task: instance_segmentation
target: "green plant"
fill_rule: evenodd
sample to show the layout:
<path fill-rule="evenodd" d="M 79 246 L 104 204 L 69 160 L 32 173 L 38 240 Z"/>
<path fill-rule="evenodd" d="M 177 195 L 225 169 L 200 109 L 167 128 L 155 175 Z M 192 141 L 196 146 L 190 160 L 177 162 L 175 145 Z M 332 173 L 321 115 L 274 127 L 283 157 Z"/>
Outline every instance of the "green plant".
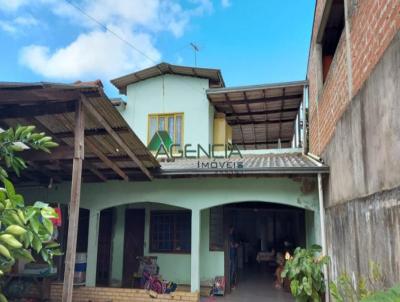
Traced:
<path fill-rule="evenodd" d="M 35 260 L 31 252 L 32 250 L 48 263 L 51 264 L 53 256 L 61 254 L 58 243 L 51 240 L 53 232 L 53 225 L 50 219 L 58 217 L 55 211 L 45 203 L 41 202 L 36 202 L 32 205 L 26 206 L 24 202 L 24 197 L 16 192 L 13 183 L 9 180 L 7 170 L 12 169 L 17 175 L 28 166 L 22 157 L 18 156 L 19 153 L 28 149 L 32 149 L 50 152 L 50 149 L 58 145 L 43 133 L 34 133 L 35 126 L 18 126 L 15 130 L 11 128 L 5 131 L 0 132 L 0 276 L 9 271 L 17 259 L 24 259 L 31 262 Z M 4 295 L 0 293 L 0 302 L 7 301 Z"/>
<path fill-rule="evenodd" d="M 400 302 L 400 284 L 396 286 L 391 288 L 391 289 L 384 291 L 379 291 L 366 298 L 362 299 L 361 302 Z"/>
<path fill-rule="evenodd" d="M 330 282 L 330 292 L 334 302 L 355 302 L 366 301 L 370 302 L 375 301 L 386 301 L 390 302 L 395 301 L 400 301 L 399 287 L 390 290 L 385 293 L 384 279 L 381 268 L 377 263 L 371 261 L 369 264 L 369 269 L 368 276 L 358 276 L 357 280 L 353 282 L 348 274 L 345 272 L 341 274 L 336 282 Z M 394 296 L 398 300 L 392 300 Z"/>
<path fill-rule="evenodd" d="M 324 266 L 328 264 L 329 260 L 328 256 L 320 255 L 322 248 L 317 245 L 313 245 L 310 249 L 296 248 L 293 257 L 287 260 L 285 264 L 284 270 L 281 277 L 290 279 L 290 287 L 292 295 L 295 297 L 296 301 L 302 302 L 306 302 L 310 301 L 317 302 L 321 301 L 321 296 L 325 291 L 325 284 L 323 270 Z"/>

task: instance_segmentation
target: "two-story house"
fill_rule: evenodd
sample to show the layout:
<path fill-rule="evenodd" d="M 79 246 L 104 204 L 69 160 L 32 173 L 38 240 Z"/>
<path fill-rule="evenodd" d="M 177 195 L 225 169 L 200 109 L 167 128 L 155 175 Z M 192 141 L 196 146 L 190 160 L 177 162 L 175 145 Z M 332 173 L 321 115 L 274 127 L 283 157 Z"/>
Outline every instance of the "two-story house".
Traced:
<path fill-rule="evenodd" d="M 304 138 L 307 134 L 302 129 L 308 85 L 306 81 L 236 87 L 225 87 L 221 72 L 216 69 L 179 66 L 163 63 L 153 67 L 120 77 L 111 81 L 124 96 L 124 101 L 113 101 L 114 107 L 107 115 L 115 117 L 115 125 L 121 116 L 141 141 L 143 148 L 147 145 L 161 167 L 149 169 L 153 180 L 147 181 L 136 174 L 117 153 L 121 151 L 111 140 L 106 143 L 114 163 L 109 170 L 93 161 L 84 174 L 82 190 L 77 252 L 87 256 L 85 287 L 75 292 L 97 300 L 95 287 L 140 287 L 140 279 L 137 275 L 140 256 L 156 256 L 162 278 L 178 284 L 178 291 L 187 290 L 197 294 L 203 289 L 208 292 L 217 277 L 225 278 L 227 295 L 232 284 L 239 283 L 240 292 L 233 292 L 231 296 L 254 292 L 254 284 L 260 300 L 267 295 L 278 300 L 285 294 L 273 287 L 276 258 L 298 246 L 308 246 L 317 242 L 325 247 L 323 217 L 320 205 L 322 201 L 320 186 L 322 175 L 328 172 L 328 167 L 304 154 Z M 68 203 L 70 188 L 69 183 L 60 183 L 49 189 L 29 189 L 31 197 L 50 202 Z M 94 168 L 107 174 L 108 181 L 99 183 L 88 176 Z M 232 275 L 232 237 L 235 241 L 235 274 Z M 124 134 L 127 126 L 118 126 L 112 130 Z M 121 177 L 125 172 L 132 181 L 124 181 Z M 101 134 L 101 129 L 87 133 L 91 135 Z M 159 152 L 160 145 L 172 152 Z M 65 230 L 60 230 L 61 237 L 65 239 Z"/>

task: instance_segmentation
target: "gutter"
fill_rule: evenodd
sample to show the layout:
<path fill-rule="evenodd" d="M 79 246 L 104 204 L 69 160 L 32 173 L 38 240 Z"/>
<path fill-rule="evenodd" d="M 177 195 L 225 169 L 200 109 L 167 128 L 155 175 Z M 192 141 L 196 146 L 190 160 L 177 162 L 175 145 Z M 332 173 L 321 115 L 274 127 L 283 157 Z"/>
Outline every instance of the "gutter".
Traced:
<path fill-rule="evenodd" d="M 325 224 L 325 212 L 323 196 L 322 175 L 320 172 L 318 175 L 318 181 L 319 203 L 319 212 L 320 216 L 321 232 L 321 238 L 322 254 L 323 256 L 327 255 L 326 231 Z M 324 274 L 326 287 L 325 294 L 325 301 L 329 302 L 330 300 L 329 287 L 329 281 L 328 268 L 326 264 L 324 267 Z"/>
<path fill-rule="evenodd" d="M 160 169 L 156 176 L 165 176 L 194 175 L 192 176 L 201 175 L 237 175 L 266 175 L 270 174 L 274 175 L 301 174 L 324 174 L 329 173 L 329 167 L 321 166 L 317 168 L 313 167 L 284 168 L 256 169 L 192 169 Z"/>

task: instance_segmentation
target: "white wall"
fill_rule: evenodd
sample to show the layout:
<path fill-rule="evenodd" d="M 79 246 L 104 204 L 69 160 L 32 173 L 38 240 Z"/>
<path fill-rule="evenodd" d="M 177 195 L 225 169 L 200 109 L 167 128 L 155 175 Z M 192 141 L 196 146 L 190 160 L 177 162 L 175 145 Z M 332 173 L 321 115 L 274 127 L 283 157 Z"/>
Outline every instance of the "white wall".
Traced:
<path fill-rule="evenodd" d="M 210 116 L 213 112 L 206 95 L 206 90 L 209 86 L 208 80 L 199 78 L 173 75 L 163 75 L 128 85 L 127 90 L 127 105 L 125 111 L 121 113 L 130 126 L 146 146 L 148 141 L 148 114 L 157 113 L 171 113 L 184 112 L 184 143 L 207 145 L 212 142 L 212 124 Z"/>

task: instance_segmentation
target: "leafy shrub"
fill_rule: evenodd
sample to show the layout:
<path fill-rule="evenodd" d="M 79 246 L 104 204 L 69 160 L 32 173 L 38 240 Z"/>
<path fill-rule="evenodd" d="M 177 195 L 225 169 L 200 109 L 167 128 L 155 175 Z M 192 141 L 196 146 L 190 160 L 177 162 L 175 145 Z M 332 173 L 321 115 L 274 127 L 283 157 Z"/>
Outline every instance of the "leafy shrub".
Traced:
<path fill-rule="evenodd" d="M 317 302 L 321 301 L 321 297 L 325 291 L 325 284 L 323 270 L 324 265 L 328 264 L 329 260 L 329 257 L 320 255 L 322 249 L 319 245 L 314 245 L 309 249 L 296 248 L 292 257 L 286 261 L 282 277 L 290 279 L 290 287 L 292 295 L 295 297 L 296 301 L 302 302 L 306 302 L 310 301 Z"/>
<path fill-rule="evenodd" d="M 42 133 L 34 133 L 35 126 L 20 126 L 15 129 L 11 128 L 5 131 L 0 132 L 0 276 L 9 271 L 17 259 L 23 259 L 33 263 L 34 259 L 31 253 L 32 249 L 47 263 L 51 264 L 53 256 L 61 254 L 58 243 L 51 240 L 53 232 L 53 225 L 51 218 L 58 217 L 53 208 L 42 202 L 37 202 L 30 206 L 25 205 L 23 196 L 17 193 L 12 183 L 8 177 L 7 169 L 14 171 L 18 176 L 27 166 L 23 158 L 17 156 L 18 153 L 28 149 L 33 149 L 47 152 L 58 145 L 51 138 Z M 0 302 L 7 301 L 6 297 L 0 292 Z"/>

